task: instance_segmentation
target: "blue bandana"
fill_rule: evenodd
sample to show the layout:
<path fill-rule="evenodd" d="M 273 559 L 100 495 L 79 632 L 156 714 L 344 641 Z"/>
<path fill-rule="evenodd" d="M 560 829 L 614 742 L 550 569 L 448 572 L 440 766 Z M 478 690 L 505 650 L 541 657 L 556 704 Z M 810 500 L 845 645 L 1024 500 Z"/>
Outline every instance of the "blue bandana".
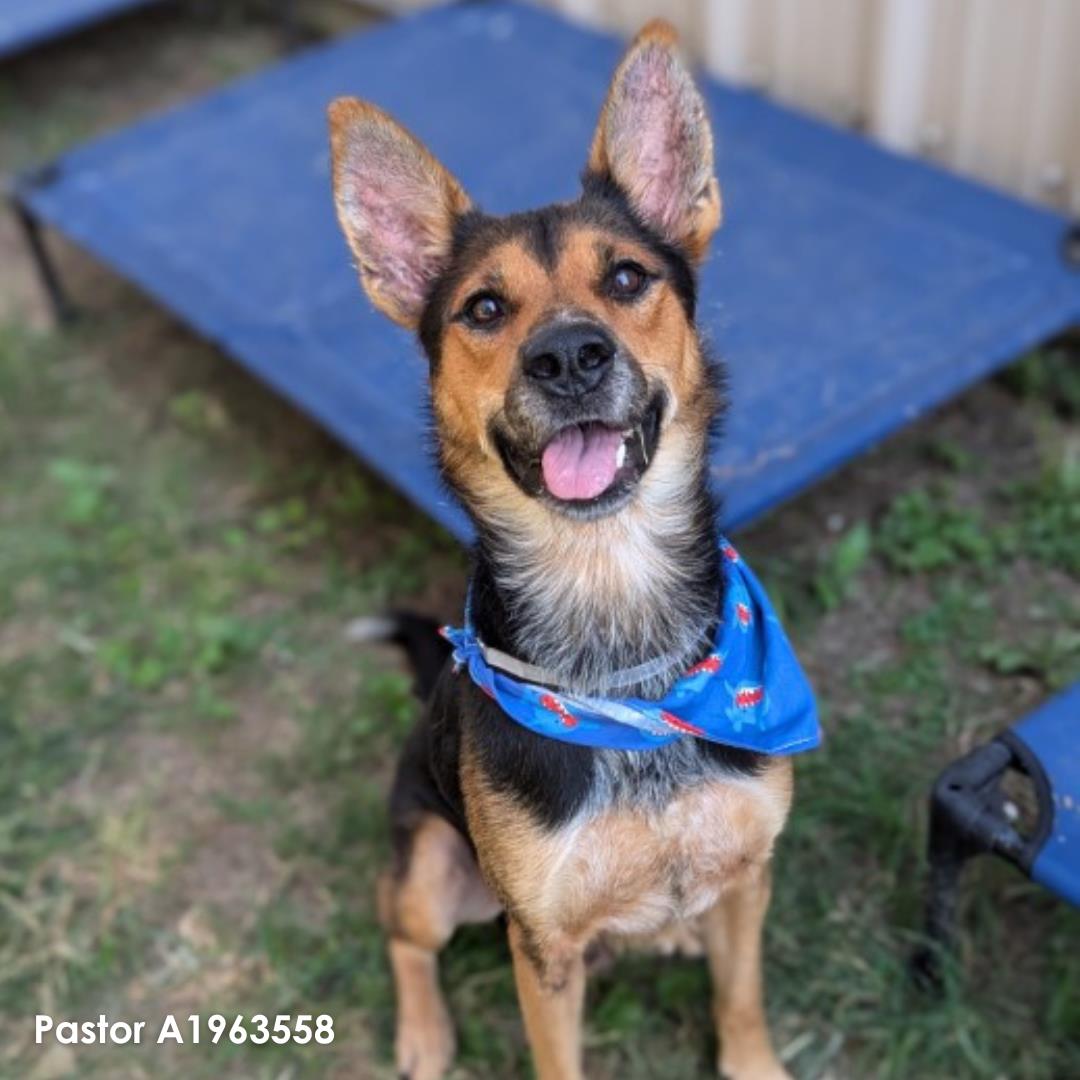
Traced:
<path fill-rule="evenodd" d="M 632 697 L 594 697 L 570 693 L 512 677 L 489 663 L 466 610 L 466 625 L 460 629 L 445 627 L 442 632 L 452 645 L 456 670 L 465 665 L 473 681 L 513 720 L 540 735 L 590 747 L 629 750 L 651 750 L 688 735 L 739 748 L 771 755 L 788 755 L 815 748 L 820 744 L 820 731 L 813 692 L 761 584 L 729 543 L 721 540 L 725 601 L 710 655 L 684 673 L 661 700 L 648 700 Z"/>

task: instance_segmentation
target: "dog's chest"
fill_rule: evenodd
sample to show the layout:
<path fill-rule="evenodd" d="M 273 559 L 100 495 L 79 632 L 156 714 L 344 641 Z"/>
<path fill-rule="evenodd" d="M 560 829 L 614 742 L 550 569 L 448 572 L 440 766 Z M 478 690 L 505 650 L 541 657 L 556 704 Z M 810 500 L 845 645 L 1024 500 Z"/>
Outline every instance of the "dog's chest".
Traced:
<path fill-rule="evenodd" d="M 556 852 L 546 885 L 563 929 L 574 935 L 651 933 L 676 920 L 692 918 L 714 905 L 722 892 L 749 869 L 767 859 L 787 808 L 766 783 L 756 779 L 710 781 L 676 797 L 660 808 L 608 810 L 574 824 L 555 839 Z"/>
<path fill-rule="evenodd" d="M 677 920 L 695 917 L 714 904 L 722 892 L 755 865 L 766 861 L 788 810 L 791 794 L 791 768 L 785 759 L 777 759 L 761 775 L 751 778 L 724 777 L 701 780 L 661 801 L 634 804 L 619 798 L 596 802 L 555 830 L 540 828 L 509 799 L 483 799 L 470 814 L 484 873 L 516 917 L 536 932 L 585 942 L 600 934 L 630 935 L 649 934 Z"/>

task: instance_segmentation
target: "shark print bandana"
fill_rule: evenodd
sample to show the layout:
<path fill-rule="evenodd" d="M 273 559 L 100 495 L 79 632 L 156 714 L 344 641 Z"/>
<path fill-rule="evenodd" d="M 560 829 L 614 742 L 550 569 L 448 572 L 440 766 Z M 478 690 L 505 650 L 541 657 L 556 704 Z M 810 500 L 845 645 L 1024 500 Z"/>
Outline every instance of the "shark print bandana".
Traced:
<path fill-rule="evenodd" d="M 681 738 L 694 737 L 769 755 L 790 755 L 818 747 L 821 737 L 814 694 L 761 584 L 730 543 L 722 539 L 721 547 L 725 589 L 723 609 L 710 653 L 681 676 L 662 699 L 585 696 L 516 677 L 489 662 L 493 654 L 478 640 L 467 609 L 464 628 L 443 627 L 442 634 L 452 644 L 455 670 L 466 669 L 474 682 L 513 720 L 540 735 L 583 746 L 625 750 L 651 750 Z M 511 661 L 519 669 L 529 666 Z"/>

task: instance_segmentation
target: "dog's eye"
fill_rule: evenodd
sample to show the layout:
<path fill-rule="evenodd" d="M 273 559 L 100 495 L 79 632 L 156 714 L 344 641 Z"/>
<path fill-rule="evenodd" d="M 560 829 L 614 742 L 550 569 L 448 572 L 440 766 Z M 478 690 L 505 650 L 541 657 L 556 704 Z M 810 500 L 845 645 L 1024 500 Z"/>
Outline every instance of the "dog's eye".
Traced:
<path fill-rule="evenodd" d="M 649 275 L 640 265 L 629 261 L 617 263 L 612 269 L 608 278 L 608 291 L 615 300 L 631 300 L 642 294 L 649 282 Z"/>
<path fill-rule="evenodd" d="M 481 328 L 487 328 L 498 322 L 505 314 L 505 307 L 502 301 L 492 293 L 486 292 L 480 292 L 470 297 L 464 306 L 462 313 L 465 322 L 471 326 Z"/>

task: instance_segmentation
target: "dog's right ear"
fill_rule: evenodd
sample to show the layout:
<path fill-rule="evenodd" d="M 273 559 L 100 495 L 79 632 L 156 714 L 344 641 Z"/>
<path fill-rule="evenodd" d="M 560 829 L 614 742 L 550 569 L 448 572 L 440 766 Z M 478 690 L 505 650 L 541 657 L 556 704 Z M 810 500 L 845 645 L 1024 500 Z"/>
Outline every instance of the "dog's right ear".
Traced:
<path fill-rule="evenodd" d="M 351 98 L 340 98 L 329 106 L 329 117 L 334 195 L 338 217 L 358 265 L 362 284 L 374 305 L 399 324 L 415 330 L 433 284 L 449 260 L 455 220 L 471 208 L 470 201 L 455 178 L 412 135 L 376 106 Z"/>
<path fill-rule="evenodd" d="M 678 54 L 676 31 L 667 21 L 655 20 L 646 25 L 631 44 L 613 76 L 590 151 L 586 172 L 610 178 L 623 191 L 639 218 L 665 240 L 682 248 L 695 263 L 701 260 L 722 216 L 721 194 L 714 173 L 713 137 L 703 98 Z"/>

